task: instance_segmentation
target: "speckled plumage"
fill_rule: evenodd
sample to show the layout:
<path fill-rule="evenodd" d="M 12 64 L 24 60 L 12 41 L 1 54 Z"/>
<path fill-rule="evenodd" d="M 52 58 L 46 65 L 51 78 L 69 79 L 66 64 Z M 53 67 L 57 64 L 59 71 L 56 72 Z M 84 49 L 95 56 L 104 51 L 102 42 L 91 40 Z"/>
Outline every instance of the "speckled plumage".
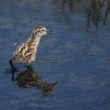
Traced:
<path fill-rule="evenodd" d="M 31 63 L 35 61 L 37 50 L 40 40 L 43 35 L 47 34 L 47 30 L 44 26 L 40 25 L 39 25 L 34 28 L 32 33 L 29 39 L 25 42 L 18 46 L 13 54 L 11 60 L 10 58 L 9 62 L 12 67 L 14 67 L 12 63 L 12 60 L 15 59 L 18 61 L 22 62 L 23 63 L 27 63 L 25 64 L 31 65 Z"/>

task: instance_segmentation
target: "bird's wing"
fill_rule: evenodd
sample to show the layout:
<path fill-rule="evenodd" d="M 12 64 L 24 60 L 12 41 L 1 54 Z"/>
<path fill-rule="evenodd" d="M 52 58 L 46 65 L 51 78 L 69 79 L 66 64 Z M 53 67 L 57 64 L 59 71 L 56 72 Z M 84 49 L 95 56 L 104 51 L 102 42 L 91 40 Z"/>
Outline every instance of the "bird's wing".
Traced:
<path fill-rule="evenodd" d="M 18 45 L 16 49 L 16 52 L 20 52 L 24 46 L 24 43 L 23 43 L 19 45 Z"/>

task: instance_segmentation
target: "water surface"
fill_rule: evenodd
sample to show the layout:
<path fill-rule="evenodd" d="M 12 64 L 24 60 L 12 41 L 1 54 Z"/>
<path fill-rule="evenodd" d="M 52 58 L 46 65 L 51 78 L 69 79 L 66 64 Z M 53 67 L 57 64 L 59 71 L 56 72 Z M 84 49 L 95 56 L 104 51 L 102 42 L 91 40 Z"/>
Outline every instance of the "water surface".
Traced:
<path fill-rule="evenodd" d="M 109 11 L 110 4 L 109 0 L 7 0 L 0 0 L 0 51 L 1 49 L 0 56 L 0 110 L 74 110 L 110 110 L 110 45 L 110 16 Z M 20 68 L 19 72 L 15 72 L 15 76 L 14 76 L 16 80 L 11 80 L 13 79 L 12 75 L 8 61 L 12 53 L 15 49 L 16 45 L 26 40 L 30 36 L 33 27 L 38 24 L 42 24 L 46 26 L 51 32 L 41 40 L 38 52 L 37 57 L 43 59 L 48 59 L 46 60 L 38 60 L 33 64 L 32 73 L 32 77 L 26 75 L 27 70 L 24 64 L 14 63 L 19 68 Z M 33 85 L 31 78 L 35 78 L 35 82 L 40 80 L 40 84 L 46 85 L 46 88 L 54 82 L 58 82 L 52 89 L 48 94 L 43 94 L 43 92 L 42 85 Z"/>

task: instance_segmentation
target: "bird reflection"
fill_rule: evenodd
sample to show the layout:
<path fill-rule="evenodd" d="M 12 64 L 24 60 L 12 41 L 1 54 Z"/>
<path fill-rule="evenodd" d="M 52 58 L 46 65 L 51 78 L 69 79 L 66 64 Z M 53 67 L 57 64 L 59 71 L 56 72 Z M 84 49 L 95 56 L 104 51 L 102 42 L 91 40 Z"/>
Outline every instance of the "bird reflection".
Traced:
<path fill-rule="evenodd" d="M 15 71 L 12 70 L 12 80 L 15 81 L 17 82 L 15 83 L 19 86 L 17 87 L 24 88 L 35 87 L 41 90 L 43 94 L 43 95 L 47 95 L 51 93 L 52 92 L 54 87 L 57 83 L 57 82 L 52 83 L 48 83 L 48 82 L 42 80 L 41 76 L 35 71 L 34 70 L 32 67 L 29 67 L 25 70 L 17 73 L 19 74 L 15 77 Z"/>

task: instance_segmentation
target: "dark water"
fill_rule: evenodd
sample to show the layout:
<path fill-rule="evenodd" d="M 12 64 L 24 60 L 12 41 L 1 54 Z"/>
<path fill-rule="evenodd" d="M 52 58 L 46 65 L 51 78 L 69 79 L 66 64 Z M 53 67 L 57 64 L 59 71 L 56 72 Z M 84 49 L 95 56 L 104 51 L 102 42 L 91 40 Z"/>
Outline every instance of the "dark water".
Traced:
<path fill-rule="evenodd" d="M 110 110 L 110 45 L 110 2 L 106 0 L 0 0 L 0 59 L 0 110 Z M 42 24 L 46 26 L 51 32 L 46 37 L 42 38 L 39 48 L 38 53 L 38 57 L 45 60 L 39 60 L 35 62 L 30 70 L 26 70 L 25 65 L 16 63 L 15 64 L 20 70 L 12 75 L 8 61 L 12 53 L 16 48 L 15 44 L 19 44 L 21 42 L 26 40 L 31 33 L 32 29 L 37 24 Z M 53 85 L 56 81 L 58 84 Z"/>

